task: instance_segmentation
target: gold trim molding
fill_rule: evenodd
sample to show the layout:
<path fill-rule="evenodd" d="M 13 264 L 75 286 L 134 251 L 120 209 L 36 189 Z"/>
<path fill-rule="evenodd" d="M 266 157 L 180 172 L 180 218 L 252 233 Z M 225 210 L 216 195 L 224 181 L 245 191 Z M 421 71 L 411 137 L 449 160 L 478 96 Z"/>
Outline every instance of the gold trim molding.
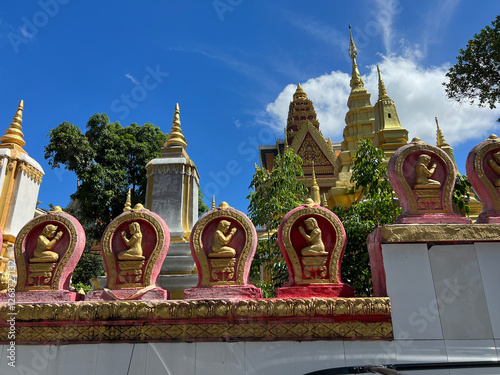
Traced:
<path fill-rule="evenodd" d="M 134 301 L 88 302 L 41 304 L 16 304 L 16 343 L 57 343 L 117 341 L 148 341 L 152 340 L 169 342 L 180 341 L 229 341 L 275 340 L 372 339 L 393 339 L 389 298 L 368 297 L 362 298 L 271 299 L 235 301 L 231 300 L 193 300 L 156 302 Z M 0 309 L 0 342 L 8 342 L 9 325 L 7 321 L 10 307 L 4 304 Z"/>
<path fill-rule="evenodd" d="M 421 224 L 417 225 L 411 224 L 396 224 L 379 227 L 382 238 L 382 243 L 426 243 L 466 241 L 469 242 L 494 241 L 500 241 L 500 224 L 444 224 L 440 225 L 434 224 Z"/>

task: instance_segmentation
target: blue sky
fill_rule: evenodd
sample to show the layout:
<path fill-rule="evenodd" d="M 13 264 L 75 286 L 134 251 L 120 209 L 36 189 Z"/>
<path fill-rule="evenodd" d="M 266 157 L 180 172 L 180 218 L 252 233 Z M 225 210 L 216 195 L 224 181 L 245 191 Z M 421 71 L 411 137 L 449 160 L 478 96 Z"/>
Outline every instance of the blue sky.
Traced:
<path fill-rule="evenodd" d="M 123 124 L 152 122 L 166 132 L 170 131 L 176 102 L 180 105 L 182 129 L 188 141 L 187 152 L 197 165 L 208 205 L 215 193 L 217 204 L 223 200 L 246 213 L 248 188 L 258 158 L 257 145 L 274 143 L 274 137 L 282 137 L 289 102 L 299 81 L 314 102 L 324 136 L 341 141 L 347 98 L 351 62 L 347 54 L 350 23 L 358 50 L 358 64 L 374 104 L 376 100 L 375 64 L 380 64 L 388 93 L 395 101 L 402 125 L 410 131 L 410 137 L 418 136 L 430 143 L 435 143 L 434 116 L 438 117 L 446 139 L 454 148 L 460 171 L 465 173 L 465 160 L 471 148 L 492 133 L 498 133 L 496 120 L 500 112 L 458 104 L 446 99 L 440 84 L 448 67 L 455 62 L 458 52 L 474 34 L 493 20 L 500 10 L 500 2 L 491 0 L 474 5 L 472 1 L 433 0 L 391 1 L 252 1 L 248 0 L 112 1 L 43 0 L 5 3 L 0 9 L 0 83 L 0 132 L 8 127 L 20 99 L 24 100 L 23 130 L 26 142 L 25 150 L 43 166 L 45 174 L 40 191 L 40 207 L 47 208 L 49 203 L 65 206 L 76 187 L 76 177 L 66 170 L 51 170 L 43 156 L 49 130 L 66 120 L 84 129 L 89 117 L 95 113 L 107 113 L 111 120 Z"/>

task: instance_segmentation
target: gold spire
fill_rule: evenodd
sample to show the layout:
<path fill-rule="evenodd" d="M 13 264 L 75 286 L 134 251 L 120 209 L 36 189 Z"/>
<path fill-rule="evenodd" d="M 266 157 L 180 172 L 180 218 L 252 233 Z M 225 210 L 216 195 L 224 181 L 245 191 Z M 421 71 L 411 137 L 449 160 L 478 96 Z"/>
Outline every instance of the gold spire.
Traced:
<path fill-rule="evenodd" d="M 129 188 L 127 195 L 126 202 L 124 207 L 123 212 L 126 212 L 131 211 L 131 189 Z"/>
<path fill-rule="evenodd" d="M 326 193 L 323 193 L 323 201 L 322 205 L 324 208 L 328 208 L 328 203 L 326 195 Z"/>
<path fill-rule="evenodd" d="M 215 197 L 213 194 L 212 201 L 211 210 L 214 210 L 216 208 L 215 201 Z"/>
<path fill-rule="evenodd" d="M 23 138 L 23 134 L 21 129 L 23 106 L 24 105 L 23 100 L 21 100 L 17 109 L 17 111 L 9 127 L 5 132 L 4 136 L 0 137 L 0 143 L 5 144 L 15 144 L 23 147 L 26 143 Z"/>
<path fill-rule="evenodd" d="M 315 174 L 314 164 L 314 160 L 312 163 L 312 174 L 313 180 L 311 190 L 311 197 L 314 202 L 319 205 L 321 203 L 320 190 L 319 186 L 318 186 Z"/>
<path fill-rule="evenodd" d="M 445 140 L 442 132 L 439 126 L 438 120 L 436 116 L 435 119 L 435 120 L 437 127 L 437 146 L 441 148 L 441 147 L 445 146 L 449 147 L 449 143 L 448 145 Z"/>
<path fill-rule="evenodd" d="M 386 99 L 390 97 L 387 94 L 385 86 L 383 81 L 381 75 L 380 69 L 378 64 L 377 63 L 378 79 L 379 95 L 379 99 Z"/>
<path fill-rule="evenodd" d="M 187 148 L 187 143 L 185 138 L 181 131 L 180 114 L 179 105 L 177 102 L 175 109 L 174 117 L 172 125 L 171 131 L 164 146 L 165 147 L 176 146 L 180 146 L 183 148 Z"/>
<path fill-rule="evenodd" d="M 307 95 L 302 88 L 300 83 L 299 82 L 296 91 L 293 96 L 294 101 L 295 100 L 300 99 L 307 99 Z"/>
<path fill-rule="evenodd" d="M 351 25 L 349 25 L 350 38 L 349 53 L 350 58 L 351 56 L 352 62 L 352 74 L 350 84 L 350 88 L 351 86 L 352 90 L 359 89 L 364 89 L 364 83 L 361 77 L 356 63 L 357 49 L 354 42 L 352 35 L 351 29 Z"/>

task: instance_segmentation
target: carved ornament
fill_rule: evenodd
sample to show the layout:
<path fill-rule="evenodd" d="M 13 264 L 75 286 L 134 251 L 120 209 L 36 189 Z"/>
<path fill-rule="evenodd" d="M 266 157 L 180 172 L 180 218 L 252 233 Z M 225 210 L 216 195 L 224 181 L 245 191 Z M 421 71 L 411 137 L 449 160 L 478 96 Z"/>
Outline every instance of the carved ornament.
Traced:
<path fill-rule="evenodd" d="M 219 208 L 212 210 L 203 216 L 196 224 L 192 232 L 190 244 L 192 253 L 198 268 L 199 276 L 198 287 L 229 285 L 248 285 L 248 275 L 251 262 L 256 249 L 256 232 L 251 222 L 243 213 L 230 207 L 223 201 Z M 222 221 L 226 221 L 230 223 L 230 229 L 235 232 L 232 236 L 228 233 L 225 234 L 231 236 L 231 240 L 227 245 L 227 249 L 232 249 L 236 254 L 222 257 L 213 252 L 213 243 L 219 226 Z M 227 255 L 232 251 L 226 250 Z"/>
<path fill-rule="evenodd" d="M 170 236 L 166 225 L 158 215 L 145 209 L 139 210 L 134 207 L 131 211 L 125 212 L 112 221 L 105 231 L 101 243 L 101 249 L 106 267 L 108 280 L 107 289 L 141 289 L 155 284 L 161 266 L 168 250 Z M 132 222 L 139 225 L 143 238 L 142 247 L 145 253 L 138 257 L 127 259 L 127 251 L 132 251 L 123 240 L 121 232 L 125 231 L 128 237 L 129 226 Z"/>

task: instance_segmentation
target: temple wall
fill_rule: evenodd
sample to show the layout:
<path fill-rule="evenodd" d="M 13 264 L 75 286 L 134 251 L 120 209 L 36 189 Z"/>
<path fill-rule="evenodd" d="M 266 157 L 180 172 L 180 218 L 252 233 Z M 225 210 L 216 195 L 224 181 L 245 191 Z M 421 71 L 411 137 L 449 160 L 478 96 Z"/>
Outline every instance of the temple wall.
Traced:
<path fill-rule="evenodd" d="M 180 374 L 185 375 L 218 374 L 298 375 L 320 370 L 339 367 L 418 362 L 433 363 L 453 361 L 497 361 L 500 343 L 486 340 L 396 340 L 392 341 L 327 341 L 305 342 L 293 341 L 275 342 L 192 343 L 112 343 L 42 346 L 16 345 L 16 369 L 9 366 L 7 357 L 8 345 L 2 345 L 1 352 L 0 369 L 2 375 L 25 374 L 54 375 L 58 374 L 87 375 L 93 374 L 100 375 L 147 375 Z M 484 369 L 469 369 L 412 371 L 407 374 L 443 375 L 474 374 L 500 374 L 500 368 L 488 368 Z"/>

